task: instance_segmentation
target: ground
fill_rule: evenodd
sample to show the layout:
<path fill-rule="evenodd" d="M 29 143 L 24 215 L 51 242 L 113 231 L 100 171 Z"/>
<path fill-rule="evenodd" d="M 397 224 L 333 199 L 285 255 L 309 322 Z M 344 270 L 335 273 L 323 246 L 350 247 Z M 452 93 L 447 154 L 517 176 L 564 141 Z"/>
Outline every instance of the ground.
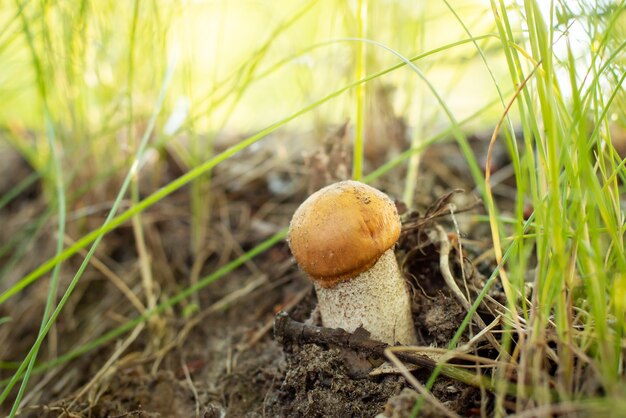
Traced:
<path fill-rule="evenodd" d="M 307 321 L 316 303 L 312 285 L 294 263 L 285 241 L 147 321 L 65 363 L 32 375 L 21 416 L 116 417 L 257 417 L 266 416 L 313 417 L 336 416 L 409 416 L 417 398 L 415 388 L 398 372 L 373 376 L 355 374 L 346 364 L 347 350 L 325 344 L 281 345 L 273 338 L 273 317 L 282 309 L 299 322 Z M 347 174 L 346 149 L 328 144 L 303 160 L 300 152 L 270 171 L 263 167 L 264 153 L 277 157 L 268 147 L 232 158 L 213 173 L 204 247 L 194 248 L 188 188 L 184 188 L 146 210 L 141 217 L 157 303 L 192 285 L 287 225 L 291 215 L 310 190 Z M 474 296 L 493 267 L 491 258 L 484 255 L 490 249 L 488 229 L 472 217 L 483 212 L 471 187 L 469 173 L 455 144 L 448 143 L 432 147 L 422 162 L 416 212 L 409 212 L 401 200 L 403 171 L 396 170 L 375 184 L 393 197 L 404 216 L 404 232 L 395 252 L 412 290 L 413 310 L 420 346 L 445 348 L 467 313 L 445 284 L 440 269 L 441 243 L 432 231 L 438 224 L 448 233 L 450 271 L 461 287 Z M 77 348 L 141 314 L 146 305 L 141 258 L 132 226 L 129 222 L 106 236 L 39 354 L 42 363 Z M 47 212 L 44 184 L 36 181 L 0 211 L 0 244 L 4 246 L 21 236 L 25 244 L 0 253 L 2 290 L 54 255 L 55 221 Z M 47 294 L 49 276 L 45 276 L 0 306 L 0 317 L 11 317 L 11 321 L 0 325 L 0 359 L 9 363 L 21 360 L 35 341 Z M 66 246 L 101 224 L 107 210 L 99 196 L 111 196 L 119 185 L 113 178 L 95 185 L 74 202 L 68 220 Z M 442 375 L 431 390 L 445 409 L 468 417 L 490 409 L 490 394 Z M 33 171 L 17 155 L 1 168 L 0 179 L 12 173 L 16 182 L 2 183 L 0 196 Z M 166 151 L 159 159 L 159 172 L 150 178 L 160 186 L 181 173 Z M 60 287 L 64 291 L 83 258 L 85 252 L 75 255 L 63 264 Z M 479 313 L 489 324 L 503 295 L 496 286 L 490 293 L 491 306 L 485 304 Z M 483 340 L 470 351 L 489 358 L 496 354 Z M 442 412 L 427 401 L 420 414 L 438 416 Z M 424 385 L 432 370 L 421 368 L 412 373 Z M 479 153 L 484 147 L 484 138 L 476 136 L 473 142 Z M 463 342 L 469 342 L 475 330 L 473 326 L 463 334 Z M 0 373 L 3 380 L 13 375 L 9 367 Z M 156 185 L 142 184 L 144 196 Z M 451 220 L 449 203 L 453 203 L 456 223 Z M 506 195 L 507 183 L 494 186 Z M 8 406 L 2 405 L 0 413 L 8 413 Z M 38 216 L 47 216 L 37 225 Z"/>

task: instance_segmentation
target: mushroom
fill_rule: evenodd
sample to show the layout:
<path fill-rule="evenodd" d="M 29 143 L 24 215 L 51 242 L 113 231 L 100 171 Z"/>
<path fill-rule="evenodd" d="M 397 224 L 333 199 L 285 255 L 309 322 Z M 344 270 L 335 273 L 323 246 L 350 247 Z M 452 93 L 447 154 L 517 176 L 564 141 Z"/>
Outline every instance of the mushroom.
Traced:
<path fill-rule="evenodd" d="M 399 268 L 392 248 L 400 235 L 401 224 L 395 205 L 384 193 L 366 184 L 355 181 L 343 181 L 326 187 L 316 192 L 303 202 L 292 218 L 289 230 L 289 245 L 298 265 L 313 281 L 316 290 L 323 327 L 340 328 L 353 333 L 360 325 L 369 332 L 372 338 L 392 345 L 398 342 L 409 345 L 416 343 L 415 331 L 410 308 L 410 297 L 406 283 Z"/>

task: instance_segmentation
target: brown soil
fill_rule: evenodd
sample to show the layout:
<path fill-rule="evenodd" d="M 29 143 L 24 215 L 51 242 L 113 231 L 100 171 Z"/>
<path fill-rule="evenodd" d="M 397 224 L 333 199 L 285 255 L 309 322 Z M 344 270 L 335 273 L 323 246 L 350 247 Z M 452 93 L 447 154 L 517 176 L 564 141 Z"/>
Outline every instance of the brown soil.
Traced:
<path fill-rule="evenodd" d="M 340 416 L 345 417 L 374 416 L 382 410 L 386 402 L 390 397 L 398 394 L 405 385 L 404 379 L 394 375 L 379 378 L 355 377 L 350 375 L 340 350 L 323 348 L 316 345 L 304 345 L 287 354 L 287 364 L 282 382 L 270 402 L 269 416 L 318 417 Z"/>
<path fill-rule="evenodd" d="M 32 376 L 21 416 L 112 417 L 329 417 L 372 417 L 384 412 L 387 417 L 408 417 L 418 395 L 399 372 L 375 376 L 354 372 L 346 362 L 347 353 L 331 346 L 309 345 L 282 347 L 272 337 L 273 316 L 282 308 L 297 320 L 307 321 L 316 304 L 310 283 L 292 262 L 287 245 L 282 243 L 147 322 L 145 327 L 121 335 L 61 365 Z M 159 303 L 214 271 L 286 225 L 292 213 L 307 194 L 307 185 L 332 180 L 344 160 L 331 154 L 334 170 L 305 176 L 295 174 L 304 164 L 300 154 L 293 154 L 290 161 L 277 161 L 275 166 L 261 167 L 263 159 L 277 157 L 270 146 L 233 159 L 213 174 L 211 209 L 207 219 L 206 252 L 193 249 L 187 188 L 175 193 L 143 213 L 147 246 Z M 411 214 L 396 252 L 412 288 L 414 318 L 422 346 L 446 347 L 466 313 L 450 294 L 439 272 L 439 246 L 427 234 L 435 221 L 444 226 L 453 241 L 458 238 L 449 216 L 445 216 L 447 200 L 434 208 L 432 203 L 455 187 L 464 186 L 469 177 L 459 158 L 452 165 L 443 158 L 424 158 L 423 190 L 416 196 L 423 214 Z M 39 354 L 39 361 L 51 360 L 138 316 L 138 307 L 133 305 L 128 290 L 145 303 L 138 257 L 132 227 L 128 224 L 107 235 L 95 256 L 101 264 L 91 263 Z M 32 220 L 46 211 L 42 192 L 45 186 L 36 183 L 0 211 L 0 247 L 23 231 L 36 231 L 35 240 L 25 243 L 24 255 L 0 254 L 0 267 L 11 266 L 0 280 L 1 291 L 54 255 L 55 223 L 47 219 L 38 230 Z M 22 361 L 37 335 L 48 287 L 48 275 L 0 306 L 0 317 L 11 317 L 11 321 L 0 325 L 0 360 L 9 362 Z M 463 258 L 455 245 L 449 257 L 453 273 L 474 296 L 485 280 L 471 260 L 490 248 L 483 227 L 472 223 L 469 215 L 457 215 L 462 232 L 481 241 L 463 243 Z M 480 415 L 481 408 L 489 413 L 490 395 L 459 382 L 440 376 L 431 392 L 450 410 L 464 416 Z M 107 208 L 69 221 L 67 235 L 75 240 L 102 223 Z M 115 192 L 117 184 L 99 184 L 78 199 L 77 208 L 87 208 Z M 83 257 L 77 254 L 63 264 L 60 287 L 64 291 Z M 398 171 L 377 185 L 392 195 L 400 196 L 403 172 Z M 168 169 L 156 174 L 153 183 L 162 184 L 181 173 L 167 155 L 160 163 Z M 450 196 L 459 209 L 471 207 L 474 214 L 480 212 L 470 192 Z M 435 155 L 459 155 L 454 146 L 442 145 L 428 151 Z M 439 416 L 441 412 L 426 402 L 421 416 Z M 412 373 L 424 385 L 431 370 L 419 369 Z M 0 410 L 1 415 L 7 414 L 16 393 L 15 389 Z M 309 167 L 318 167 L 327 148 L 309 161 Z M 11 377 L 12 370 L 0 370 L 2 380 Z M 481 313 L 487 322 L 494 318 L 486 308 Z M 493 300 L 502 299 L 498 289 L 492 289 Z M 481 347 L 481 354 L 490 356 L 489 347 Z M 467 342 L 471 335 L 467 330 L 461 342 Z M 290 190 L 282 195 L 277 184 Z M 483 267 L 491 268 L 488 258 Z"/>

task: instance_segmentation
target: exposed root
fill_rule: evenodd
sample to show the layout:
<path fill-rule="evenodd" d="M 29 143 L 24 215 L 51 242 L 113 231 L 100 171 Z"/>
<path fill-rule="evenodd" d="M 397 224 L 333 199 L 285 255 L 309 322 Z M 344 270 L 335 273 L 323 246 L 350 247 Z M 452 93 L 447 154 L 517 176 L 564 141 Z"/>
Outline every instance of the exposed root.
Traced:
<path fill-rule="evenodd" d="M 450 270 L 449 261 L 449 257 L 451 246 L 447 235 L 440 225 L 435 224 L 434 229 L 437 233 L 438 239 L 440 246 L 439 250 L 440 254 L 440 267 L 441 273 L 450 291 L 465 310 L 470 311 L 472 306 L 458 286 Z M 495 349 L 503 355 L 500 344 L 495 338 L 492 333 L 488 332 L 485 337 Z M 474 321 L 477 323 L 481 330 L 488 329 L 486 324 L 476 311 L 473 316 Z"/>

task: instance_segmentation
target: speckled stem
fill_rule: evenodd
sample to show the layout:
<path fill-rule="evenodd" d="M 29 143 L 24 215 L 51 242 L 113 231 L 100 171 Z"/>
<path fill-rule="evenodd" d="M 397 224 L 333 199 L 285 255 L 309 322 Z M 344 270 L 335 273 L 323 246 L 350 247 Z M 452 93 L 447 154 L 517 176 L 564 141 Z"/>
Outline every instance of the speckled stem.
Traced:
<path fill-rule="evenodd" d="M 324 288 L 318 284 L 315 285 L 323 326 L 331 328 L 342 328 L 348 332 L 352 332 L 361 325 L 371 334 L 371 338 L 392 345 L 398 342 L 404 345 L 416 344 L 415 329 L 411 314 L 409 292 L 404 279 L 400 271 L 392 249 L 388 249 L 380 258 L 373 267 L 350 280 L 342 282 L 331 288 Z"/>

